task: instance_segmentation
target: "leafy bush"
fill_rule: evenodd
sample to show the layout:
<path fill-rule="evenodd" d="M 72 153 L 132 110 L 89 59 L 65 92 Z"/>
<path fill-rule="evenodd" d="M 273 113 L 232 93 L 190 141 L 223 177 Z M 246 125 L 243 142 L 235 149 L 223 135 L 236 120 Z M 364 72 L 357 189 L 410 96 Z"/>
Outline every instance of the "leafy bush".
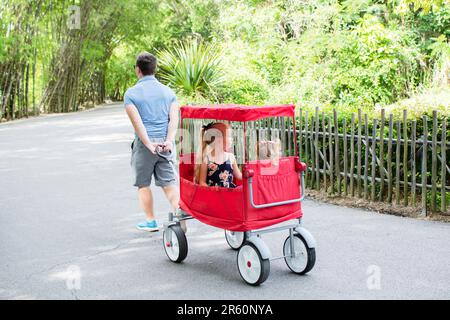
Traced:
<path fill-rule="evenodd" d="M 254 80 L 250 79 L 236 79 L 226 83 L 220 92 L 221 98 L 221 102 L 230 103 L 252 105 L 264 104 L 267 99 L 269 94 L 266 88 L 260 83 Z"/>
<path fill-rule="evenodd" d="M 450 87 L 444 88 L 437 88 L 424 90 L 422 93 L 415 95 L 410 98 L 398 101 L 396 103 L 386 106 L 385 109 L 387 113 L 393 113 L 396 117 L 401 117 L 403 110 L 408 110 L 408 114 L 410 118 L 419 118 L 425 114 L 431 116 L 432 114 L 432 110 L 437 110 L 439 116 L 443 116 L 450 117 Z"/>

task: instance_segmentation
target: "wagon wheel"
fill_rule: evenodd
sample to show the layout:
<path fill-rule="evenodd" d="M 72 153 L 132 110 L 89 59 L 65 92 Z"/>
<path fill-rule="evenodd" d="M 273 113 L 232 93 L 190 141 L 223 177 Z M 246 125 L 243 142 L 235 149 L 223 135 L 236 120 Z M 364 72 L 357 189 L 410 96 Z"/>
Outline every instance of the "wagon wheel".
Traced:
<path fill-rule="evenodd" d="M 237 257 L 237 263 L 239 272 L 243 280 L 250 285 L 257 286 L 264 282 L 268 278 L 270 271 L 270 263 L 269 259 L 263 259 L 257 247 L 253 243 L 247 242 L 239 249 Z"/>
<path fill-rule="evenodd" d="M 187 240 L 185 234 L 178 223 L 170 226 L 164 230 L 163 237 L 163 243 L 165 251 L 169 259 L 174 262 L 178 263 L 182 261 L 186 258 L 188 251 L 188 245 Z"/>
<path fill-rule="evenodd" d="M 225 230 L 225 237 L 228 244 L 233 250 L 238 250 L 243 245 L 247 238 L 245 232 L 241 232 Z"/>
<path fill-rule="evenodd" d="M 314 266 L 316 258 L 315 248 L 309 248 L 304 238 L 299 234 L 295 234 L 293 241 L 295 256 L 292 256 L 291 251 L 290 236 L 288 236 L 284 243 L 283 248 L 283 253 L 285 257 L 285 261 L 290 270 L 296 274 L 303 275 L 310 271 Z"/>

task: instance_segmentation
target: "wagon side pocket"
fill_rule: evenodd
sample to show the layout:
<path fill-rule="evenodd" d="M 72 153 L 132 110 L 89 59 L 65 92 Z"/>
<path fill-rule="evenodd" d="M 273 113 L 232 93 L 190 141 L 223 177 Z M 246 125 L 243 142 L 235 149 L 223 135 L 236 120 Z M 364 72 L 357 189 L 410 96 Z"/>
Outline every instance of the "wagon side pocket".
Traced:
<path fill-rule="evenodd" d="M 255 195 L 254 200 L 257 205 L 286 201 L 300 198 L 298 179 L 295 174 L 284 174 L 286 175 L 262 176 L 258 176 L 258 183 L 255 187 L 254 193 Z M 287 204 L 258 209 L 256 210 L 257 220 L 265 220 L 276 219 L 295 211 L 299 204 Z"/>

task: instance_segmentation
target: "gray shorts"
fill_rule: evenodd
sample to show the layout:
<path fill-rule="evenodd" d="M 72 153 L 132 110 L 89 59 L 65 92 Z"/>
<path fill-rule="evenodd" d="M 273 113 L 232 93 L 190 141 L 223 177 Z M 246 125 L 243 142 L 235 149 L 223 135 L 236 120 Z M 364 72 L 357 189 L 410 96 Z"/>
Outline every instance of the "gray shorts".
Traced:
<path fill-rule="evenodd" d="M 172 155 L 168 158 L 162 157 L 157 154 L 154 154 L 142 143 L 140 139 L 136 137 L 131 146 L 132 151 L 131 160 L 131 165 L 134 176 L 134 186 L 139 187 L 137 188 L 150 186 L 153 174 L 155 178 L 155 185 L 162 187 L 173 185 L 177 183 L 175 166 L 174 165 L 176 152 L 174 148 L 172 151 Z M 158 143 L 162 143 L 165 139 L 151 139 L 152 142 Z"/>

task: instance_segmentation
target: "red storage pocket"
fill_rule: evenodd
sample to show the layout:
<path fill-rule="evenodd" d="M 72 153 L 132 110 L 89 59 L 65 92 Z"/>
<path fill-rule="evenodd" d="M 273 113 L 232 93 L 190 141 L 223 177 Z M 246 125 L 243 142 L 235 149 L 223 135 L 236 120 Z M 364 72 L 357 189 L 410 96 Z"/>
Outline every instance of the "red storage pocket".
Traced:
<path fill-rule="evenodd" d="M 233 230 L 240 227 L 244 223 L 243 202 L 243 190 L 242 186 L 235 188 L 226 188 L 202 186 L 193 183 L 182 178 L 180 182 L 181 188 L 181 207 L 200 221 L 213 226 L 229 230 Z"/>
<path fill-rule="evenodd" d="M 255 171 L 252 180 L 253 197 L 255 205 L 261 205 L 297 199 L 300 199 L 300 191 L 299 178 L 298 174 L 295 170 L 294 157 L 280 158 L 279 166 L 273 166 L 269 163 L 260 161 L 248 164 L 246 168 Z M 300 214 L 300 203 L 285 204 L 259 209 L 253 208 L 249 201 L 248 190 L 247 185 L 246 196 L 247 221 L 263 221 L 278 220 L 288 216 L 290 217 L 296 213 Z"/>

